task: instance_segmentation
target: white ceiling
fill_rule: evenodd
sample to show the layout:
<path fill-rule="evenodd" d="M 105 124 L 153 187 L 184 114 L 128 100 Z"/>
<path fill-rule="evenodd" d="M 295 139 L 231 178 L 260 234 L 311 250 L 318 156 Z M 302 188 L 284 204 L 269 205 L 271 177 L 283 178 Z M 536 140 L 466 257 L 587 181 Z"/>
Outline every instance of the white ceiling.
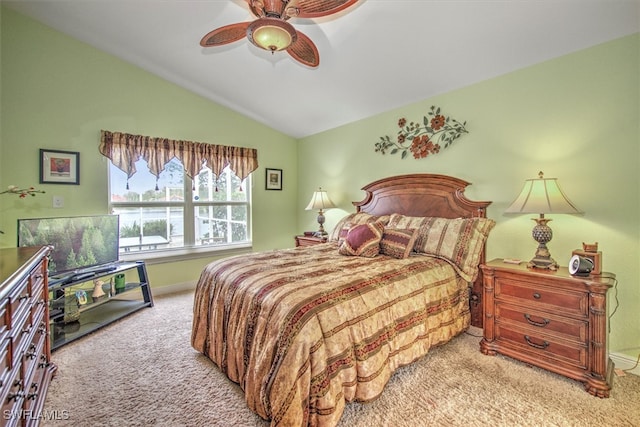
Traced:
<path fill-rule="evenodd" d="M 640 31 L 640 0 L 362 0 L 352 7 L 338 14 L 318 19 L 293 19 L 288 22 L 315 41 L 320 54 L 320 66 L 314 69 L 299 64 L 284 52 L 271 54 L 255 47 L 245 39 L 222 47 L 202 48 L 198 42 L 210 30 L 225 25 L 254 19 L 244 0 L 2 0 L 3 4 L 58 30 L 293 137 L 304 137 L 591 46 Z"/>

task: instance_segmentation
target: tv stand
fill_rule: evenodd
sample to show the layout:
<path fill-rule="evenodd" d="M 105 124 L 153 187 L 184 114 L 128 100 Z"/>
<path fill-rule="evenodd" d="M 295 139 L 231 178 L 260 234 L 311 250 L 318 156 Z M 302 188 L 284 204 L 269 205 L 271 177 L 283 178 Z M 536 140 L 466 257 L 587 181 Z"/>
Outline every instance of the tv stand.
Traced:
<path fill-rule="evenodd" d="M 64 277 L 50 278 L 49 285 L 49 315 L 51 350 L 56 349 L 143 308 L 153 306 L 153 300 L 144 261 L 125 262 L 96 267 Z M 124 287 L 116 289 L 115 282 L 115 275 L 124 275 L 125 279 Z"/>

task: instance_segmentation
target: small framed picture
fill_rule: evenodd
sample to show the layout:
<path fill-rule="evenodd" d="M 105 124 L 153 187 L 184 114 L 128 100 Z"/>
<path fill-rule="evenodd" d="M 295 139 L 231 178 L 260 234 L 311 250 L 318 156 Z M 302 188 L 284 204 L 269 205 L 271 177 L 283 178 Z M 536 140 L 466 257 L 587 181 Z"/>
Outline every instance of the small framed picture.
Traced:
<path fill-rule="evenodd" d="M 266 168 L 265 186 L 266 190 L 282 190 L 282 173 L 283 175 L 282 169 L 274 169 Z"/>
<path fill-rule="evenodd" d="M 63 151 L 56 150 L 40 149 L 40 184 L 66 184 L 79 185 L 80 181 L 79 170 L 79 152 Z"/>

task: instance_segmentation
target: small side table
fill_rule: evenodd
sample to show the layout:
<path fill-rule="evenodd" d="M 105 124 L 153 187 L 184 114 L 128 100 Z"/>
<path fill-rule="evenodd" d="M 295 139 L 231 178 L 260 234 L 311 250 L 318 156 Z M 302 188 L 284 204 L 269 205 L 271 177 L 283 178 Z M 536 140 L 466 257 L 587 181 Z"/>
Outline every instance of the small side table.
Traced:
<path fill-rule="evenodd" d="M 609 357 L 607 344 L 608 334 L 607 293 L 615 284 L 615 273 L 605 273 L 585 277 L 571 276 L 566 267 L 560 267 L 557 271 L 530 269 L 523 263 L 519 265 L 506 264 L 499 258 L 481 266 L 484 279 L 484 321 L 483 338 L 480 344 L 481 352 L 488 355 L 502 354 L 582 382 L 589 393 L 599 397 L 608 397 L 613 383 L 613 363 Z"/>
<path fill-rule="evenodd" d="M 326 238 L 322 238 L 313 236 L 299 235 L 295 236 L 296 247 L 303 246 L 310 246 L 324 243 L 328 240 Z"/>

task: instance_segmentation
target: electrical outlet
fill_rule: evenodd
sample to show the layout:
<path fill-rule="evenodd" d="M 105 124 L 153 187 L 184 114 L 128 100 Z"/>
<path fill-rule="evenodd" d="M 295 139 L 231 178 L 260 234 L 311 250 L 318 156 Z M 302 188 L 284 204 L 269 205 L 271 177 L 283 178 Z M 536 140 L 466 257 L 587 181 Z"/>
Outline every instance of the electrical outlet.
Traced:
<path fill-rule="evenodd" d="M 63 208 L 64 204 L 64 200 L 62 196 L 53 196 L 53 200 L 52 205 L 53 203 L 53 208 Z"/>

